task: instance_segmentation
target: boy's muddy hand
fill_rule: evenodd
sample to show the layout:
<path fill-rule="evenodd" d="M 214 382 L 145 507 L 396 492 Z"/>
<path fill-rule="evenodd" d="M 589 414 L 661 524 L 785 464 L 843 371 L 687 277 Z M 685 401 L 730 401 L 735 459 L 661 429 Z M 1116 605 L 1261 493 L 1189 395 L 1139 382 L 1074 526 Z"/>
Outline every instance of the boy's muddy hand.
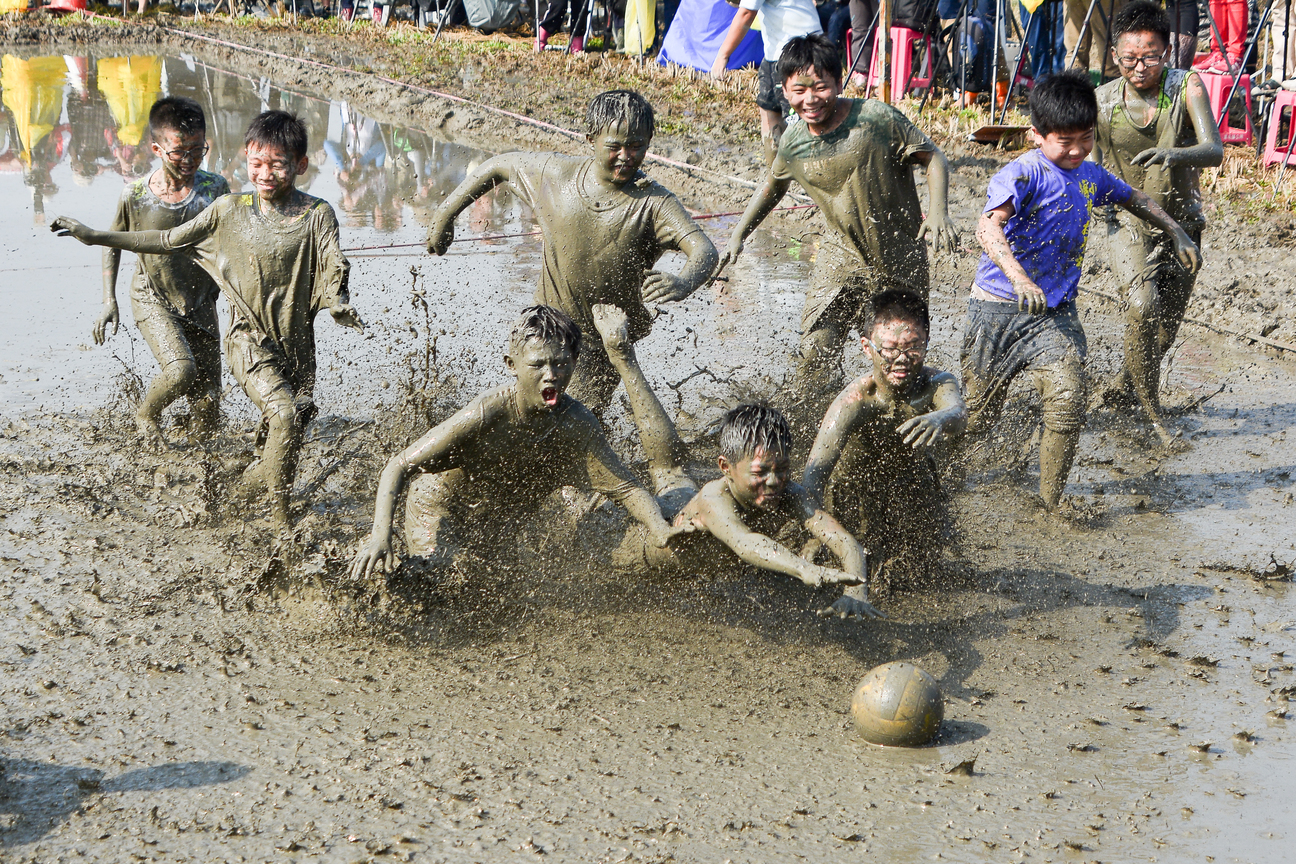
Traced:
<path fill-rule="evenodd" d="M 916 449 L 933 445 L 946 436 L 944 418 L 938 415 L 942 412 L 931 412 L 911 418 L 896 428 L 897 432 L 903 436 L 904 442 Z"/>
<path fill-rule="evenodd" d="M 340 304 L 336 306 L 330 307 L 329 311 L 336 323 L 343 326 L 351 328 L 363 333 L 365 328 L 363 321 L 359 318 L 358 314 L 351 304 Z"/>
<path fill-rule="evenodd" d="M 93 245 L 91 241 L 96 232 L 78 221 L 67 216 L 61 216 L 54 219 L 50 224 L 50 230 L 61 237 L 71 236 L 87 245 Z"/>
<path fill-rule="evenodd" d="M 1047 311 L 1047 300 L 1044 291 L 1032 282 L 1027 281 L 1021 284 L 1014 284 L 1014 290 L 1018 297 L 1018 310 L 1032 314 L 1042 314 Z"/>
<path fill-rule="evenodd" d="M 361 548 L 354 560 L 350 575 L 352 581 L 362 581 L 379 572 L 390 572 L 395 568 L 396 559 L 391 547 L 390 539 L 384 540 L 371 537 Z"/>
<path fill-rule="evenodd" d="M 1199 248 L 1186 233 L 1181 230 L 1176 233 L 1174 240 L 1176 256 L 1183 267 L 1191 274 L 1196 274 L 1201 267 L 1201 257 Z"/>
<path fill-rule="evenodd" d="M 454 224 L 444 225 L 434 224 L 429 230 L 427 245 L 427 252 L 439 256 L 444 255 L 454 240 Z"/>
<path fill-rule="evenodd" d="M 716 280 L 731 263 L 733 263 L 743 250 L 744 245 L 741 241 L 735 242 L 731 240 L 730 244 L 722 254 L 715 268 L 710 277 L 711 282 Z"/>
<path fill-rule="evenodd" d="M 691 293 L 691 285 L 685 280 L 675 275 L 654 270 L 648 270 L 642 286 L 642 297 L 645 302 L 665 302 L 682 300 Z"/>
<path fill-rule="evenodd" d="M 650 531 L 652 541 L 658 548 L 672 548 L 676 545 L 674 541 L 682 535 L 693 533 L 696 529 L 690 520 L 681 525 L 669 525 L 665 531 Z"/>
<path fill-rule="evenodd" d="M 843 619 L 886 619 L 886 615 L 868 602 L 848 595 L 844 595 L 828 607 L 819 610 L 817 614 L 821 617 L 837 617 Z"/>
<path fill-rule="evenodd" d="M 93 329 L 92 333 L 95 344 L 100 345 L 104 344 L 108 335 L 116 335 L 120 322 L 118 305 L 114 303 L 109 303 L 104 305 L 103 309 Z M 114 328 L 111 334 L 106 334 L 106 328 L 110 322 Z"/>
<path fill-rule="evenodd" d="M 800 578 L 806 584 L 812 587 L 818 587 L 825 584 L 858 584 L 860 579 L 843 571 L 819 565 L 810 564 L 801 571 Z"/>
<path fill-rule="evenodd" d="M 934 253 L 944 252 L 952 254 L 958 249 L 958 233 L 947 213 L 933 212 L 924 220 L 919 229 L 917 237 L 931 240 Z"/>
<path fill-rule="evenodd" d="M 1145 167 L 1161 164 L 1168 168 L 1175 164 L 1175 148 L 1146 148 L 1131 159 L 1132 164 Z"/>

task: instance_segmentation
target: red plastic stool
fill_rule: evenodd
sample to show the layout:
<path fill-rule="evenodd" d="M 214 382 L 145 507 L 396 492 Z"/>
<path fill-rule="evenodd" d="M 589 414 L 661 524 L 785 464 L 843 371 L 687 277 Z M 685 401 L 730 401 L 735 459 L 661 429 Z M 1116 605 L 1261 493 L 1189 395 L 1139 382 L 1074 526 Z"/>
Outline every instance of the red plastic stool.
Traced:
<path fill-rule="evenodd" d="M 935 65 L 934 54 L 930 37 L 906 27 L 892 26 L 889 31 L 892 46 L 891 89 L 894 98 L 900 98 L 910 89 L 930 87 L 932 83 Z M 875 87 L 881 80 L 882 54 L 880 46 L 876 40 L 869 72 L 869 88 Z M 919 51 L 925 52 L 918 72 L 914 72 L 915 46 L 920 44 Z M 875 39 L 880 38 L 880 31 Z M 922 75 L 923 68 L 927 71 Z"/>
<path fill-rule="evenodd" d="M 1296 164 L 1296 128 L 1296 92 L 1281 90 L 1276 94 L 1271 111 L 1263 159 L 1263 163 L 1266 167 L 1284 160 L 1288 166 Z M 1285 134 L 1281 134 L 1285 122 Z"/>
<path fill-rule="evenodd" d="M 1222 143 L 1249 144 L 1253 142 L 1253 128 L 1250 115 L 1252 111 L 1251 88 L 1250 76 L 1245 74 L 1239 76 L 1237 94 L 1243 96 L 1246 116 L 1245 126 L 1241 128 L 1231 125 L 1224 102 L 1233 86 L 1233 77 L 1227 74 L 1207 71 L 1202 71 L 1198 73 L 1202 79 L 1207 91 L 1213 114 L 1219 125 Z"/>
<path fill-rule="evenodd" d="M 87 7 L 86 0 L 51 0 L 46 7 L 49 11 L 60 12 L 66 12 L 85 11 Z"/>

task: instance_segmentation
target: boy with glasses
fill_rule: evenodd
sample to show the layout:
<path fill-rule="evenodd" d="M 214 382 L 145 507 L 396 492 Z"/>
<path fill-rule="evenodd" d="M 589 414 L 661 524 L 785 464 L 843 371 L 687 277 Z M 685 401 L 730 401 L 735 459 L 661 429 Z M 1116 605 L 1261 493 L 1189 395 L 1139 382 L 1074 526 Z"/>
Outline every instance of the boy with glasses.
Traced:
<path fill-rule="evenodd" d="M 830 511 L 870 550 L 879 570 L 900 559 L 918 571 L 928 570 L 948 521 L 931 448 L 948 444 L 964 432 L 968 413 L 954 375 L 925 365 L 929 333 L 928 305 L 914 292 L 887 289 L 866 304 L 861 346 L 872 363 L 871 371 L 849 384 L 828 408 L 807 461 L 803 484 L 813 501 L 822 502 L 831 491 Z M 833 608 L 842 613 L 851 611 L 851 588 Z"/>
<path fill-rule="evenodd" d="M 1164 10 L 1149 0 L 1135 0 L 1115 17 L 1113 54 L 1122 76 L 1096 90 L 1099 108 L 1093 157 L 1116 176 L 1156 201 L 1199 245 L 1204 224 L 1199 183 L 1200 169 L 1221 165 L 1224 150 L 1204 85 L 1196 72 L 1168 68 L 1170 22 Z M 1108 219 L 1109 250 L 1118 277 L 1127 288 L 1124 364 L 1109 397 L 1122 401 L 1132 390 L 1162 441 L 1170 437 L 1164 428 L 1159 397 L 1161 362 L 1180 328 L 1195 282 L 1195 274 L 1183 266 L 1174 253 L 1173 238 L 1142 220 L 1125 217 L 1118 223 L 1113 212 Z"/>
<path fill-rule="evenodd" d="M 209 433 L 219 421 L 220 349 L 216 308 L 217 284 L 194 260 L 180 256 L 140 254 L 130 292 L 134 320 L 161 370 L 150 382 L 135 414 L 136 425 L 148 444 L 155 449 L 166 447 L 159 421 L 164 409 L 183 395 L 191 403 L 191 434 Z M 126 186 L 120 198 L 111 231 L 168 230 L 189 221 L 230 190 L 224 177 L 198 169 L 207 151 L 205 115 L 195 100 L 171 96 L 154 102 L 149 114 L 152 153 L 161 159 L 161 166 L 148 177 Z M 103 252 L 103 309 L 92 331 L 96 345 L 118 331 L 120 316 L 115 290 L 122 251 L 106 247 Z"/>

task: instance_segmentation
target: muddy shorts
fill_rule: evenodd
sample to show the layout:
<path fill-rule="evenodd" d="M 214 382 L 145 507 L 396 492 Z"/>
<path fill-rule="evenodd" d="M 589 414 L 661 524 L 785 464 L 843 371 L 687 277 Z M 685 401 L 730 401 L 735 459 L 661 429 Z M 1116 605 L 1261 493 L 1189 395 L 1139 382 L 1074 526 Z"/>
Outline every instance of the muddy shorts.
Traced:
<path fill-rule="evenodd" d="M 791 114 L 792 110 L 783 93 L 782 83 L 778 75 L 775 61 L 765 60 L 759 65 L 758 80 L 758 94 L 756 100 L 758 107 L 766 110 L 779 112 L 785 118 Z"/>
<path fill-rule="evenodd" d="M 1162 306 L 1174 313 L 1181 315 L 1195 284 L 1196 276 L 1184 268 L 1175 255 L 1173 241 L 1161 231 L 1150 232 L 1131 221 L 1113 221 L 1108 221 L 1108 256 L 1118 280 L 1127 290 L 1126 319 L 1137 323 L 1156 316 Z M 1201 229 L 1187 230 L 1191 239 L 1201 247 Z"/>
<path fill-rule="evenodd" d="M 611 403 L 612 397 L 621 380 L 620 375 L 612 365 L 601 341 L 597 336 L 592 340 L 587 336 L 583 336 L 582 349 L 577 359 L 573 376 L 566 392 L 596 414 L 601 415 Z"/>
<path fill-rule="evenodd" d="M 227 360 L 232 374 L 263 416 L 258 434 L 258 446 L 263 441 L 268 423 L 275 417 L 285 418 L 297 428 L 304 428 L 315 416 L 317 409 L 313 401 L 313 374 L 303 374 L 292 369 L 287 359 L 270 345 L 266 339 L 244 330 L 233 330 L 225 338 L 225 349 Z"/>
<path fill-rule="evenodd" d="M 984 431 L 997 421 L 1013 378 L 1025 371 L 1042 398 L 1044 426 L 1052 431 L 1068 434 L 1083 427 L 1086 402 L 1086 385 L 1083 365 L 1087 352 L 1086 338 L 1074 303 L 1065 303 L 1038 316 L 1019 311 L 1015 302 L 997 302 L 971 299 L 961 352 L 963 389 L 969 408 L 969 431 Z"/>
<path fill-rule="evenodd" d="M 658 547 L 652 542 L 645 527 L 636 521 L 630 520 L 623 538 L 612 554 L 610 566 L 619 573 L 632 574 L 654 571 L 685 571 L 693 557 L 685 547 L 698 545 L 689 541 L 695 539 L 691 535 L 681 541 L 677 547 L 669 548 Z M 690 479 L 681 478 L 676 484 L 657 493 L 656 498 L 666 521 L 673 524 L 683 509 L 698 493 L 698 487 Z"/>
<path fill-rule="evenodd" d="M 177 365 L 193 371 L 193 383 L 185 395 L 191 400 L 205 399 L 218 400 L 220 393 L 220 348 L 218 324 L 214 305 L 195 310 L 188 316 L 182 315 L 168 305 L 152 300 L 151 295 L 131 289 L 132 312 L 137 326 L 161 368 L 164 372 Z"/>
<path fill-rule="evenodd" d="M 843 335 L 851 329 L 859 330 L 863 322 L 866 304 L 871 298 L 885 290 L 898 289 L 912 292 L 927 300 L 929 293 L 927 269 L 905 281 L 889 277 L 879 269 L 864 262 L 859 256 L 844 249 L 837 243 L 826 241 L 821 245 L 812 273 L 801 321 L 801 329 L 804 335 L 823 328 L 840 328 Z"/>

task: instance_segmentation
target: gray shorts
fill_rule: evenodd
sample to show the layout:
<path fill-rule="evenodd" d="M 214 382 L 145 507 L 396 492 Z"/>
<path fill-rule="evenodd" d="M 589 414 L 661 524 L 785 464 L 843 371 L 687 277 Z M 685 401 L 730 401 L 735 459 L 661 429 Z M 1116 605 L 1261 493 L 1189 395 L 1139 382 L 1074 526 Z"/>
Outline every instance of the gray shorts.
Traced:
<path fill-rule="evenodd" d="M 792 110 L 783 93 L 782 84 L 777 72 L 775 61 L 765 60 L 760 63 L 758 74 L 758 94 L 756 100 L 758 107 L 767 110 L 779 112 L 785 118 L 791 114 Z"/>

